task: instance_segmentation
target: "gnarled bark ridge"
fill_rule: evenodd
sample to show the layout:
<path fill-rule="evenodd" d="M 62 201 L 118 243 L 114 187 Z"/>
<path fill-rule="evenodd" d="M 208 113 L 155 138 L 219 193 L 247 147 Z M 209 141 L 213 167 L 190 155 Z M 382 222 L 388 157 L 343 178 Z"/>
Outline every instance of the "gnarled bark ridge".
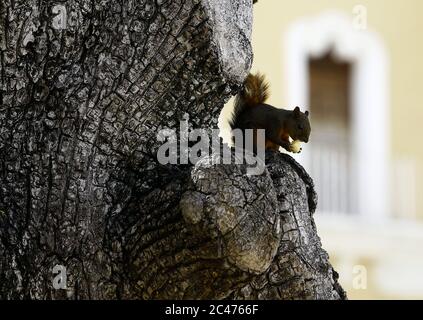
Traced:
<path fill-rule="evenodd" d="M 250 42 L 252 22 L 252 0 L 137 0 L 69 1 L 3 0 L 0 7 L 0 298 L 71 299 L 232 298 L 344 298 L 343 294 L 317 236 L 312 216 L 316 203 L 311 178 L 288 156 L 269 153 L 265 173 L 259 176 L 247 176 L 243 165 L 211 165 L 207 158 L 194 165 L 160 165 L 155 154 L 161 143 L 156 137 L 160 128 L 177 126 L 183 115 L 187 112 L 194 127 L 215 128 L 221 107 L 239 88 L 250 68 L 252 59 Z M 67 289 L 53 289 L 54 265 L 66 266 Z"/>

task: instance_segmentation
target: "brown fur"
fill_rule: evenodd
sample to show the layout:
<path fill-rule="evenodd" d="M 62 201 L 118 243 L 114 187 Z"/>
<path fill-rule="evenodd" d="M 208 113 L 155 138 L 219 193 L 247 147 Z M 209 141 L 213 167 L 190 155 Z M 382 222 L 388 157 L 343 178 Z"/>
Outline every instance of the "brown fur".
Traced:
<path fill-rule="evenodd" d="M 288 151 L 291 151 L 289 138 L 302 141 L 307 143 L 311 132 L 310 123 L 308 117 L 308 112 L 302 113 L 298 107 L 292 111 L 276 108 L 265 103 L 269 96 L 269 86 L 263 75 L 259 74 L 254 75 L 250 74 L 246 79 L 243 90 L 239 93 L 235 101 L 235 107 L 230 124 L 232 129 L 239 129 L 243 130 L 250 129 L 265 129 L 265 149 L 278 150 L 280 146 L 284 148 Z M 256 137 L 254 137 L 254 142 L 256 145 Z"/>
<path fill-rule="evenodd" d="M 269 86 L 265 79 L 264 75 L 258 73 L 255 75 L 249 74 L 245 82 L 244 90 L 243 95 L 243 99 L 246 105 L 250 107 L 265 103 L 269 96 Z"/>

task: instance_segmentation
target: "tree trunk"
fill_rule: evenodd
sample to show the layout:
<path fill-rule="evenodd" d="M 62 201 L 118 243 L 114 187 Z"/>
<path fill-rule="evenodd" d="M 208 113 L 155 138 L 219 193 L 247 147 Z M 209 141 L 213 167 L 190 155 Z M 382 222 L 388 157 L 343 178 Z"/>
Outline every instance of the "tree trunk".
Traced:
<path fill-rule="evenodd" d="M 194 165 L 161 165 L 155 156 L 161 143 L 156 136 L 161 128 L 177 126 L 186 112 L 195 128 L 215 128 L 222 105 L 239 89 L 251 66 L 252 0 L 121 0 L 83 1 L 71 0 L 61 3 L 45 0 L 3 0 L 0 4 L 1 99 L 0 114 L 0 299 L 133 299 L 172 298 L 293 299 L 346 298 L 318 238 L 312 215 L 316 206 L 313 184 L 305 171 L 288 155 L 268 154 L 265 173 L 259 176 L 245 176 L 245 165 L 211 165 L 209 157 Z M 55 289 L 53 268 L 58 265 L 66 268 L 66 288 Z"/>

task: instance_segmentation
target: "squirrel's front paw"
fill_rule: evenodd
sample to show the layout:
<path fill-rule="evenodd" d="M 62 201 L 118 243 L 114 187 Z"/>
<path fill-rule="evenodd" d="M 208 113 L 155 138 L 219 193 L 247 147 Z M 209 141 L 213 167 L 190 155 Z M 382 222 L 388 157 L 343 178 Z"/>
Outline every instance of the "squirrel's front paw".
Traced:
<path fill-rule="evenodd" d="M 290 146 L 290 151 L 294 153 L 300 153 L 302 151 L 301 142 L 302 141 L 296 140 L 292 142 Z"/>

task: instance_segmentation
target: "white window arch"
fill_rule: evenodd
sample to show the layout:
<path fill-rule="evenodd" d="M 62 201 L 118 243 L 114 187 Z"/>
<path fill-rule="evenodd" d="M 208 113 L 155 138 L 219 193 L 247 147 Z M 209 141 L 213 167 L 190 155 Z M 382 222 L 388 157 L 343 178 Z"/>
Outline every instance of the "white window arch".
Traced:
<path fill-rule="evenodd" d="M 285 56 L 284 67 L 288 106 L 292 107 L 298 105 L 307 109 L 309 105 L 309 83 L 308 62 L 310 57 L 319 58 L 331 50 L 337 59 L 349 62 L 353 65 L 351 84 L 352 99 L 351 104 L 351 118 L 352 150 L 357 198 L 356 206 L 358 213 L 368 218 L 380 219 L 387 216 L 389 212 L 389 174 L 388 170 L 390 133 L 389 128 L 389 81 L 388 58 L 387 53 L 381 40 L 376 33 L 368 30 L 359 30 L 353 27 L 353 17 L 338 11 L 329 11 L 311 18 L 304 18 L 294 22 L 289 28 L 284 37 L 284 52 Z M 306 155 L 301 159 L 306 167 L 312 159 Z"/>

